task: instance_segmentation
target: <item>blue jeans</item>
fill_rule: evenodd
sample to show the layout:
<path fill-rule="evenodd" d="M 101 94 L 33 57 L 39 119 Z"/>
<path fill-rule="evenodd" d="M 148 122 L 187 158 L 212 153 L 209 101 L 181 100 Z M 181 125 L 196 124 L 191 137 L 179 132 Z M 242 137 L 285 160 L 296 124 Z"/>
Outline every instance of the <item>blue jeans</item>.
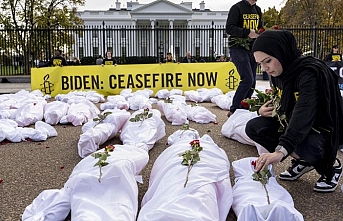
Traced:
<path fill-rule="evenodd" d="M 253 93 L 253 88 L 255 88 L 256 82 L 256 72 L 257 64 L 253 55 L 251 51 L 239 48 L 230 48 L 230 56 L 232 61 L 235 65 L 240 76 L 241 80 L 232 101 L 232 106 L 230 107 L 230 111 L 233 112 L 237 109 L 243 108 L 241 105 L 241 101 L 246 98 L 250 98 Z"/>
<path fill-rule="evenodd" d="M 276 118 L 272 117 L 258 117 L 252 119 L 247 123 L 245 131 L 249 138 L 261 145 L 265 148 L 270 152 L 274 152 L 276 147 L 279 142 L 279 137 L 283 134 L 277 131 L 280 125 Z M 314 166 L 320 165 L 324 157 L 325 151 L 324 145 L 327 138 L 323 133 L 318 133 L 311 130 L 305 139 L 295 147 L 294 151 L 300 158 L 304 160 L 311 165 Z"/>

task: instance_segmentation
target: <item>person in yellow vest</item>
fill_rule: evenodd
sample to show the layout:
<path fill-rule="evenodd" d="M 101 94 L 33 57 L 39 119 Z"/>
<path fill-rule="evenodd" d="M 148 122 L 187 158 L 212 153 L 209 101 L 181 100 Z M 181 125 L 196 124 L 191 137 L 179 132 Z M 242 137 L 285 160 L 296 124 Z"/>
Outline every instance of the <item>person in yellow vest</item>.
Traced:
<path fill-rule="evenodd" d="M 342 61 L 342 55 L 338 52 L 339 48 L 338 50 L 338 45 L 334 45 L 332 48 L 331 53 L 326 56 L 325 61 L 331 62 L 332 61 Z"/>

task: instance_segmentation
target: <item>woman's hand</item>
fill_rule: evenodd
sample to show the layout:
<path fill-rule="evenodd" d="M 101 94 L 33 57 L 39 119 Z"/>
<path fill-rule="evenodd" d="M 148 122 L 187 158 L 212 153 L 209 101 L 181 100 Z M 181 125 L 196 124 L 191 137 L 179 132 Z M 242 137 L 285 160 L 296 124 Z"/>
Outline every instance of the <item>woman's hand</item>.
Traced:
<path fill-rule="evenodd" d="M 256 165 L 255 169 L 257 173 L 259 171 L 270 164 L 277 163 L 281 161 L 284 156 L 282 152 L 278 151 L 277 151 L 273 153 L 265 153 L 261 154 L 259 158 L 256 161 Z"/>
<path fill-rule="evenodd" d="M 272 113 L 274 109 L 274 107 L 269 105 L 272 103 L 272 100 L 270 100 L 268 101 L 260 107 L 260 108 L 258 112 L 261 116 L 266 117 L 272 117 Z"/>
<path fill-rule="evenodd" d="M 251 38 L 257 38 L 259 36 L 256 32 L 255 30 L 251 29 L 250 28 L 250 32 L 248 36 Z"/>

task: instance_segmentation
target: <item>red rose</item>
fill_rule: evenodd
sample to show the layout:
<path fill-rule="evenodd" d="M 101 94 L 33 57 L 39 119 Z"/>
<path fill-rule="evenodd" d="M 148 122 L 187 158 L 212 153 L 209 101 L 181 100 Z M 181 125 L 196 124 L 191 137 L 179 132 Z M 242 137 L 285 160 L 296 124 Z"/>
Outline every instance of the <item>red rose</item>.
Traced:
<path fill-rule="evenodd" d="M 279 26 L 278 25 L 274 25 L 272 29 L 279 29 Z"/>
<path fill-rule="evenodd" d="M 245 99 L 240 102 L 243 108 L 249 108 L 249 104 L 248 104 L 246 99 Z"/>
<path fill-rule="evenodd" d="M 266 28 L 262 27 L 258 30 L 258 34 L 260 34 L 264 32 L 266 30 L 264 29 Z"/>
<path fill-rule="evenodd" d="M 194 140 L 190 142 L 190 145 L 193 147 L 200 147 L 200 141 L 198 140 Z"/>
<path fill-rule="evenodd" d="M 273 91 L 273 89 L 271 88 L 269 89 L 265 89 L 265 93 L 268 94 L 272 93 Z"/>
<path fill-rule="evenodd" d="M 115 146 L 113 145 L 109 145 L 105 147 L 105 151 L 108 152 L 113 152 L 115 148 Z"/>
<path fill-rule="evenodd" d="M 256 167 L 256 161 L 252 161 L 251 163 L 253 167 L 254 166 L 255 169 Z"/>

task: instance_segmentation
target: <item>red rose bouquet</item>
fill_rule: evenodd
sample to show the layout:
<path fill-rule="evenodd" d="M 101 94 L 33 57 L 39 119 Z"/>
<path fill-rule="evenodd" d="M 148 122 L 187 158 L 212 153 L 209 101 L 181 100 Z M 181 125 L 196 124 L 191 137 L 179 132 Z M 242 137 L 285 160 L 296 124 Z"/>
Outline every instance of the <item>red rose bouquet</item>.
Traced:
<path fill-rule="evenodd" d="M 279 132 L 283 132 L 286 128 L 288 125 L 288 120 L 281 108 L 280 102 L 281 98 L 278 94 L 278 91 L 274 88 L 270 88 L 272 89 L 267 89 L 263 92 L 257 89 L 254 89 L 256 93 L 256 97 L 248 98 L 241 101 L 241 103 L 242 107 L 248 109 L 253 112 L 256 111 L 258 112 L 262 105 L 263 105 L 268 101 L 272 100 L 272 103 L 268 105 L 274 107 L 274 109 L 272 113 L 272 117 L 277 117 L 279 122 L 280 122 Z"/>
<path fill-rule="evenodd" d="M 244 38 L 236 37 L 230 39 L 230 43 L 234 43 L 230 46 L 232 47 L 233 46 L 240 46 L 246 49 L 246 50 L 250 50 L 250 45 L 253 39 L 252 39 L 249 37 Z M 255 32 L 259 34 L 260 34 L 264 32 L 266 28 L 262 27 L 260 29 Z"/>

